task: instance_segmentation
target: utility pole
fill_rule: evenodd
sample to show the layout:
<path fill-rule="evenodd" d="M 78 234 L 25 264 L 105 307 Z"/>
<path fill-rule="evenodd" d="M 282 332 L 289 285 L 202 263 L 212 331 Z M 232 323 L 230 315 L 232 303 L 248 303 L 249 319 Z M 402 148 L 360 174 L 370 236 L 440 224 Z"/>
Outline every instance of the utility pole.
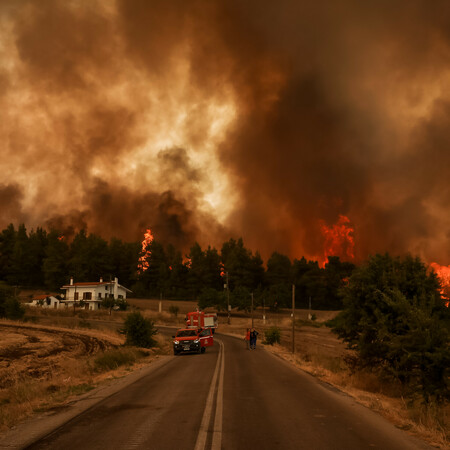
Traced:
<path fill-rule="evenodd" d="M 253 314 L 254 300 L 253 291 L 251 294 L 251 325 L 253 329 L 254 327 L 254 318 Z"/>
<path fill-rule="evenodd" d="M 229 287 L 228 272 L 226 272 L 226 279 L 227 297 L 227 312 L 228 316 L 227 319 L 227 323 L 230 324 L 230 309 L 229 292 Z"/>
<path fill-rule="evenodd" d="M 295 351 L 295 284 L 292 284 L 292 352 L 294 355 Z"/>

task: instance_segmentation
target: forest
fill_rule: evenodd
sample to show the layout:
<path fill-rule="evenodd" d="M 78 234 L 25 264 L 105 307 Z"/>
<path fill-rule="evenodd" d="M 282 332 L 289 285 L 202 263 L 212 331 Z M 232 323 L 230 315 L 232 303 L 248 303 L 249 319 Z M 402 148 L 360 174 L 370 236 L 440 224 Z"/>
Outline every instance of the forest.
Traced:
<path fill-rule="evenodd" d="M 116 237 L 107 242 L 101 237 L 81 230 L 69 240 L 58 230 L 39 228 L 28 231 L 23 223 L 17 227 L 12 223 L 0 232 L 0 280 L 9 285 L 21 288 L 38 288 L 56 292 L 73 277 L 76 282 L 93 281 L 118 277 L 120 283 L 133 291 L 132 296 L 146 298 L 182 299 L 199 301 L 202 307 L 212 306 L 225 310 L 228 294 L 231 306 L 243 310 L 250 309 L 252 292 L 255 306 L 262 305 L 274 309 L 292 306 L 292 285 L 295 284 L 295 301 L 298 308 L 339 310 L 342 306 L 342 301 L 338 293 L 355 268 L 354 264 L 342 261 L 337 257 L 330 257 L 324 267 L 319 267 L 318 262 L 302 258 L 291 261 L 288 256 L 274 252 L 265 263 L 258 252 L 254 253 L 244 245 L 243 239 L 228 239 L 219 250 L 210 246 L 203 248 L 196 242 L 185 255 L 171 244 L 164 244 L 154 239 L 145 247 L 139 242 L 124 242 Z"/>

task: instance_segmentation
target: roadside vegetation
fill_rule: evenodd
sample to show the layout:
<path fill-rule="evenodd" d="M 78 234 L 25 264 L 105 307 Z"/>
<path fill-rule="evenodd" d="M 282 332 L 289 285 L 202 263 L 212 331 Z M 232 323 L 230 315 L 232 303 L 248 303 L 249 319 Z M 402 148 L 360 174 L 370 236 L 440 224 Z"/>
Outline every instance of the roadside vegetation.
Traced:
<path fill-rule="evenodd" d="M 154 347 L 157 343 L 154 337 L 158 332 L 154 325 L 154 321 L 143 317 L 141 313 L 137 311 L 127 314 L 122 331 L 125 334 L 126 338 L 125 344 L 139 347 L 148 348 Z"/>

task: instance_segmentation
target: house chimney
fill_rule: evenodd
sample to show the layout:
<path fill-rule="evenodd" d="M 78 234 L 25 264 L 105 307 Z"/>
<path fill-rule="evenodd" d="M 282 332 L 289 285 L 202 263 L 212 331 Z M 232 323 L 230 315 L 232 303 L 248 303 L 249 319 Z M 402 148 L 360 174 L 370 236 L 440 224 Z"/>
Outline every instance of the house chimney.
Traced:
<path fill-rule="evenodd" d="M 100 283 L 104 282 L 103 281 L 103 277 L 100 277 Z"/>
<path fill-rule="evenodd" d="M 73 285 L 73 277 L 70 277 L 70 285 Z"/>

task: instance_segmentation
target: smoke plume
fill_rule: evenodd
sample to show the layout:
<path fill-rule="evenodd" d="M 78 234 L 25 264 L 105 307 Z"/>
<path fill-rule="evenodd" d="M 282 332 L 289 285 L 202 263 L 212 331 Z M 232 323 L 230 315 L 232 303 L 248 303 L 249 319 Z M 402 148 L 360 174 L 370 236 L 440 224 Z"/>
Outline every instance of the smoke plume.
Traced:
<path fill-rule="evenodd" d="M 196 240 L 203 244 L 219 245 L 230 237 L 243 237 L 246 244 L 266 257 L 274 250 L 296 257 L 320 258 L 324 252 L 323 223 L 331 227 L 345 215 L 353 226 L 355 259 L 360 260 L 375 252 L 412 253 L 447 264 L 450 247 L 450 87 L 450 4 L 446 1 L 381 1 L 374 3 L 353 0 L 312 2 L 287 0 L 281 2 L 224 0 L 220 1 L 72 0 L 3 0 L 0 6 L 0 120 L 0 226 L 24 221 L 29 228 L 45 224 L 73 234 L 81 227 L 104 236 L 138 241 L 149 227 L 156 238 L 186 249 Z"/>

